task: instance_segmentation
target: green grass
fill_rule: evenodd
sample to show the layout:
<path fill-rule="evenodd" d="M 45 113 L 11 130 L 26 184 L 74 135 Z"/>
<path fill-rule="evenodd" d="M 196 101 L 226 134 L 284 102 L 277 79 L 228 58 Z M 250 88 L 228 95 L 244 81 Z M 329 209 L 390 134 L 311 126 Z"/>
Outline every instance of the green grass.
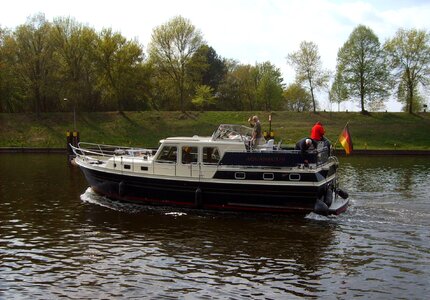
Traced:
<path fill-rule="evenodd" d="M 334 143 L 345 125 L 348 121 L 355 149 L 398 149 L 413 150 L 430 149 L 430 113 L 425 113 L 412 115 L 405 113 L 373 113 L 366 115 L 356 113 L 318 112 L 320 113 L 272 112 L 272 129 L 275 133 L 276 141 L 282 140 L 284 144 L 293 144 L 302 137 L 308 136 L 311 128 L 316 121 L 321 121 L 326 129 L 326 136 Z M 119 145 L 127 145 L 153 147 L 157 145 L 159 140 L 165 137 L 174 136 L 211 135 L 218 125 L 224 123 L 240 124 L 247 125 L 248 117 L 255 114 L 259 115 L 262 123 L 263 130 L 269 130 L 268 112 L 189 112 L 185 114 L 181 112 L 166 112 L 147 111 L 137 112 L 77 113 L 77 125 L 82 141 Z M 65 147 L 66 142 L 65 131 L 73 129 L 73 115 L 69 113 L 45 113 L 38 118 L 33 114 L 0 114 L 0 147 Z"/>

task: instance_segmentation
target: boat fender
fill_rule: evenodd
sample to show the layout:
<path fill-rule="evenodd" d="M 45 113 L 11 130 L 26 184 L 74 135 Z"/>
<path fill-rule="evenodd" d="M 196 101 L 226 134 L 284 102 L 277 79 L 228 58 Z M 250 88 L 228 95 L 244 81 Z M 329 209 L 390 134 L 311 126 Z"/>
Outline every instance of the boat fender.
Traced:
<path fill-rule="evenodd" d="M 346 199 L 350 196 L 349 195 L 346 191 L 341 190 L 343 189 L 338 189 L 337 192 L 338 195 L 344 199 Z"/>
<path fill-rule="evenodd" d="M 120 197 L 123 197 L 125 194 L 126 189 L 126 185 L 124 181 L 121 181 L 118 186 L 118 193 Z"/>
<path fill-rule="evenodd" d="M 314 208 L 314 212 L 317 214 L 324 215 L 324 216 L 328 215 L 328 209 L 329 211 L 327 204 L 323 202 L 321 198 L 320 198 L 316 200 Z"/>
<path fill-rule="evenodd" d="M 324 203 L 329 207 L 331 206 L 333 199 L 333 190 L 331 186 L 328 186 L 326 192 L 325 196 L 324 197 Z"/>
<path fill-rule="evenodd" d="M 203 206 L 202 191 L 200 187 L 198 187 L 195 192 L 195 207 L 197 208 L 201 208 Z"/>

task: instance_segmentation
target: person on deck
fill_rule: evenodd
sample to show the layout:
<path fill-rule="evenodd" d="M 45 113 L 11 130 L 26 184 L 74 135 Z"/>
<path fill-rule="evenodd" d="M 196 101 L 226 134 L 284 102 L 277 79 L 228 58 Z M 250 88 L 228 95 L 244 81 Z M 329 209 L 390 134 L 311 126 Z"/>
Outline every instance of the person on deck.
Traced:
<path fill-rule="evenodd" d="M 262 130 L 260 122 L 258 116 L 253 116 L 251 119 L 251 116 L 248 120 L 248 121 L 253 129 L 251 140 L 251 144 L 254 146 L 257 146 L 265 143 L 265 141 L 262 135 Z"/>
<path fill-rule="evenodd" d="M 315 141 L 323 141 L 324 139 L 325 130 L 322 124 L 319 121 L 312 127 L 311 132 L 311 139 Z"/>
<path fill-rule="evenodd" d="M 312 127 L 311 132 L 311 138 L 314 142 L 315 148 L 317 147 L 317 143 L 321 141 L 322 143 L 323 141 L 323 145 L 327 147 L 330 154 L 331 145 L 330 141 L 324 136 L 325 134 L 325 130 L 321 122 L 317 121 L 319 122 L 314 123 L 316 124 Z"/>
<path fill-rule="evenodd" d="M 312 150 L 316 149 L 317 143 L 317 142 L 309 138 L 303 138 L 297 142 L 295 146 L 295 150 L 299 150 L 302 152 L 300 152 L 303 159 L 304 164 L 307 165 L 309 162 L 309 157 L 308 150 Z"/>
<path fill-rule="evenodd" d="M 309 138 L 303 138 L 297 142 L 295 146 L 295 150 L 301 150 L 302 154 L 303 154 L 308 150 L 312 150 L 316 148 L 316 142 Z"/>

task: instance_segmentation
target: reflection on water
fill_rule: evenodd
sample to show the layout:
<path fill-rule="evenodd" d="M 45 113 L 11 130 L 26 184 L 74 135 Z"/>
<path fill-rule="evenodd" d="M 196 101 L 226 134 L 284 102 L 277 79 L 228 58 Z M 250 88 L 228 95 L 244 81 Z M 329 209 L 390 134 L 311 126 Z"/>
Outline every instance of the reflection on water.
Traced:
<path fill-rule="evenodd" d="M 43 299 L 61 297 L 85 299 L 102 298 L 209 298 L 258 299 L 331 298 L 422 299 L 430 292 L 430 240 L 429 236 L 430 214 L 429 186 L 430 180 L 430 161 L 425 158 L 381 157 L 349 157 L 341 160 L 341 183 L 350 194 L 352 204 L 346 214 L 328 218 L 311 215 L 305 217 L 201 212 L 148 207 L 115 202 L 92 193 L 78 169 L 66 165 L 62 155 L 1 155 L 0 159 L 0 298 L 10 299 L 35 298 Z"/>

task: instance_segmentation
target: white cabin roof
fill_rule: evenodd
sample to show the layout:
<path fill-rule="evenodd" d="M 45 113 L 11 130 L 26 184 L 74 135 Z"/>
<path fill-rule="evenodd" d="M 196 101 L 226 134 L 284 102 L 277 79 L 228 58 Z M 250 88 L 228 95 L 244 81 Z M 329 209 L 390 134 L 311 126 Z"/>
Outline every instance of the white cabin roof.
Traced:
<path fill-rule="evenodd" d="M 159 143 L 168 142 L 209 142 L 211 141 L 211 137 L 204 137 L 196 136 L 196 135 L 192 137 L 169 137 L 159 141 L 161 142 Z"/>

